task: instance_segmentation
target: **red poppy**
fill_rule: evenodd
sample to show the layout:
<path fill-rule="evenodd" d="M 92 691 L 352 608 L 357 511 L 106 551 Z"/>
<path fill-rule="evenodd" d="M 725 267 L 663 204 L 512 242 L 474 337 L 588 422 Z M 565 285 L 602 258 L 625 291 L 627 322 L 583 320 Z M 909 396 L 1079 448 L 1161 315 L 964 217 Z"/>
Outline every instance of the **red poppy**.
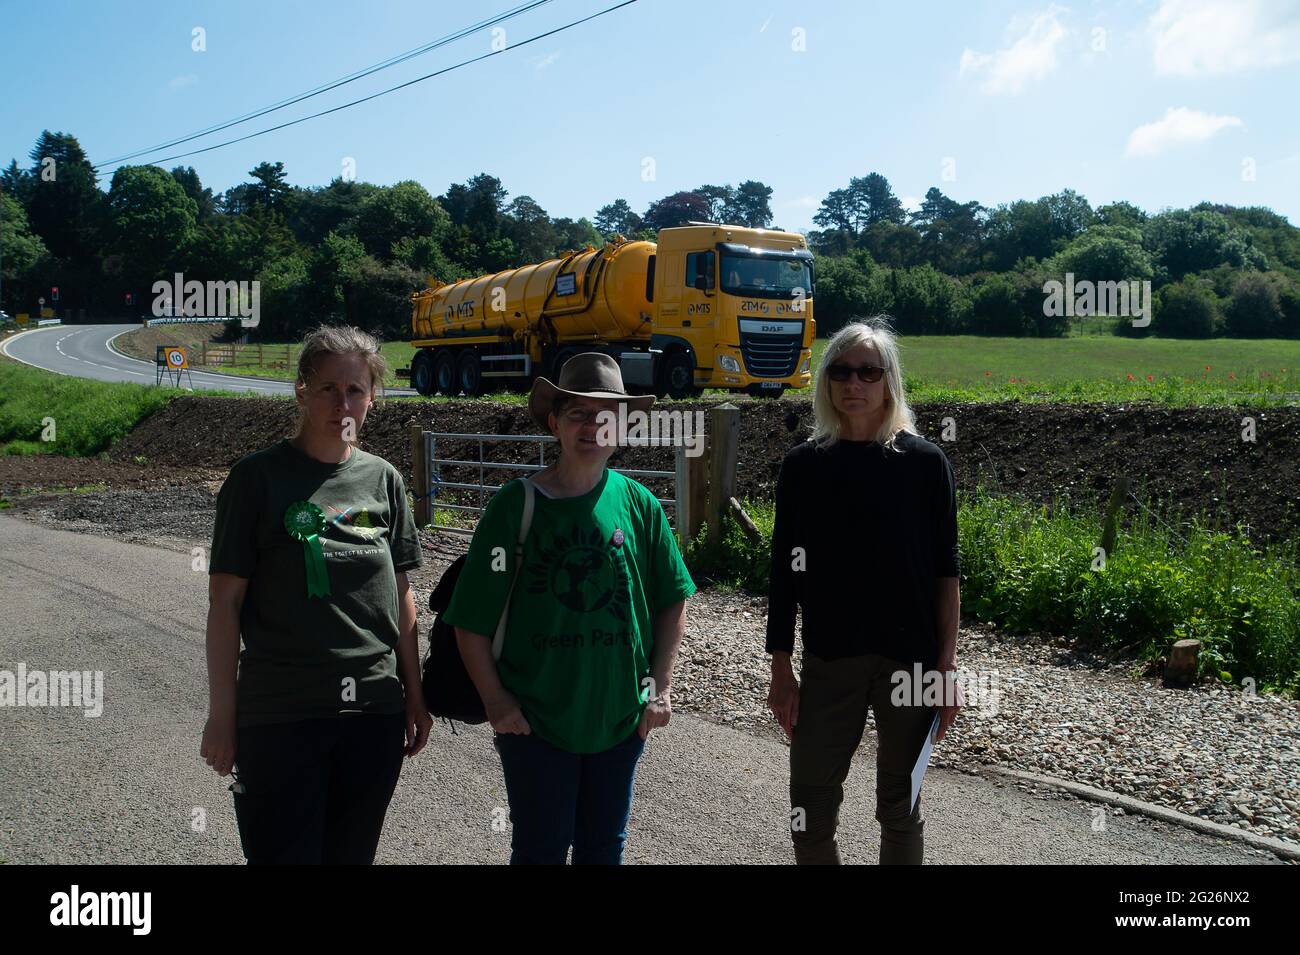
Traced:
<path fill-rule="evenodd" d="M 1147 379 L 1149 382 L 1153 381 L 1153 376 L 1151 375 L 1146 375 Z"/>

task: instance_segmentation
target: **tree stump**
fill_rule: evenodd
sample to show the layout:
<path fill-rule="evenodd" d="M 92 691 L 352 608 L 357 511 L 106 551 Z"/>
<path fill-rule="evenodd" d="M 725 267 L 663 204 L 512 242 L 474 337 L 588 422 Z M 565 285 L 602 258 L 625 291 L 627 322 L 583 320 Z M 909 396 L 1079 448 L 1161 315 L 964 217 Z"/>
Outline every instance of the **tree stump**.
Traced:
<path fill-rule="evenodd" d="M 1195 682 L 1198 668 L 1197 659 L 1201 644 L 1199 640 L 1185 639 L 1175 642 L 1169 655 L 1164 671 L 1164 686 L 1169 687 L 1188 687 Z"/>

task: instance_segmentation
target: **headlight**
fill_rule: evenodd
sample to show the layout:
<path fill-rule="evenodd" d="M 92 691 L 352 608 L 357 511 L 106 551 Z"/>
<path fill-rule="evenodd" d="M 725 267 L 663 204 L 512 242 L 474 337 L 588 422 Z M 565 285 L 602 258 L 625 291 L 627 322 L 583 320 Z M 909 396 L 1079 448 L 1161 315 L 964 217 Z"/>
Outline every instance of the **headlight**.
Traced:
<path fill-rule="evenodd" d="M 719 366 L 723 371 L 728 372 L 739 373 L 741 369 L 738 361 L 733 357 L 726 355 L 721 355 L 719 358 Z"/>
<path fill-rule="evenodd" d="M 805 373 L 810 372 L 811 358 L 809 357 L 804 359 L 801 365 L 800 369 L 800 373 Z"/>

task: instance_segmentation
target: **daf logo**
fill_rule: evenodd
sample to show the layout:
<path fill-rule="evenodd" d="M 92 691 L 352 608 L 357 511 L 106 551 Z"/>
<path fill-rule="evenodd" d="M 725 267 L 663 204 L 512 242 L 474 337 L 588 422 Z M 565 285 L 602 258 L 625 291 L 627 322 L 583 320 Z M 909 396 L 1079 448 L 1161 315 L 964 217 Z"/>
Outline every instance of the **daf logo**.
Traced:
<path fill-rule="evenodd" d="M 763 325 L 760 329 L 761 332 L 768 333 L 780 333 L 782 330 L 780 326 Z"/>

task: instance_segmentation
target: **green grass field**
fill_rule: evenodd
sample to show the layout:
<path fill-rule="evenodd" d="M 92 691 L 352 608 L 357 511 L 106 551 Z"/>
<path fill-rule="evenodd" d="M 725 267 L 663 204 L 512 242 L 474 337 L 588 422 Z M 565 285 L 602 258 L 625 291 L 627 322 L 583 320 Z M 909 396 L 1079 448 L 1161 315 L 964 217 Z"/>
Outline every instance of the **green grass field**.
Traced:
<path fill-rule="evenodd" d="M 0 454 L 22 455 L 51 453 L 78 456 L 94 455 L 104 451 L 133 428 L 137 422 L 187 391 L 180 389 L 125 383 L 109 383 L 60 375 L 34 368 L 4 357 L 0 362 Z M 207 393 L 230 395 L 236 392 L 222 391 Z"/>
<path fill-rule="evenodd" d="M 995 400 L 1018 397 L 1024 400 L 1149 400 L 1172 404 L 1229 403 L 1268 403 L 1295 398 L 1300 391 L 1300 341 L 1217 339 L 1193 341 L 1166 339 L 1130 339 L 1102 336 L 1049 339 L 966 336 L 922 336 L 899 339 L 906 387 L 912 400 Z M 818 367 L 826 341 L 819 339 L 814 345 L 814 370 Z"/>
<path fill-rule="evenodd" d="M 1008 338 L 973 336 L 922 336 L 899 339 L 908 398 L 918 402 L 948 400 L 983 401 L 1016 398 L 1031 401 L 1121 401 L 1144 400 L 1168 404 L 1268 404 L 1296 400 L 1300 392 L 1300 340 L 1211 339 L 1207 340 L 1129 339 L 1105 334 L 1058 339 Z M 388 387 L 409 387 L 409 381 L 395 377 L 396 368 L 409 367 L 415 350 L 407 343 L 394 341 L 381 345 L 390 370 L 385 383 Z M 292 381 L 296 370 L 242 364 L 211 369 Z M 816 372 L 826 339 L 815 341 L 813 367 Z M 502 394 L 502 400 L 518 401 L 518 395 Z M 138 333 L 118 338 L 119 347 Z"/>

